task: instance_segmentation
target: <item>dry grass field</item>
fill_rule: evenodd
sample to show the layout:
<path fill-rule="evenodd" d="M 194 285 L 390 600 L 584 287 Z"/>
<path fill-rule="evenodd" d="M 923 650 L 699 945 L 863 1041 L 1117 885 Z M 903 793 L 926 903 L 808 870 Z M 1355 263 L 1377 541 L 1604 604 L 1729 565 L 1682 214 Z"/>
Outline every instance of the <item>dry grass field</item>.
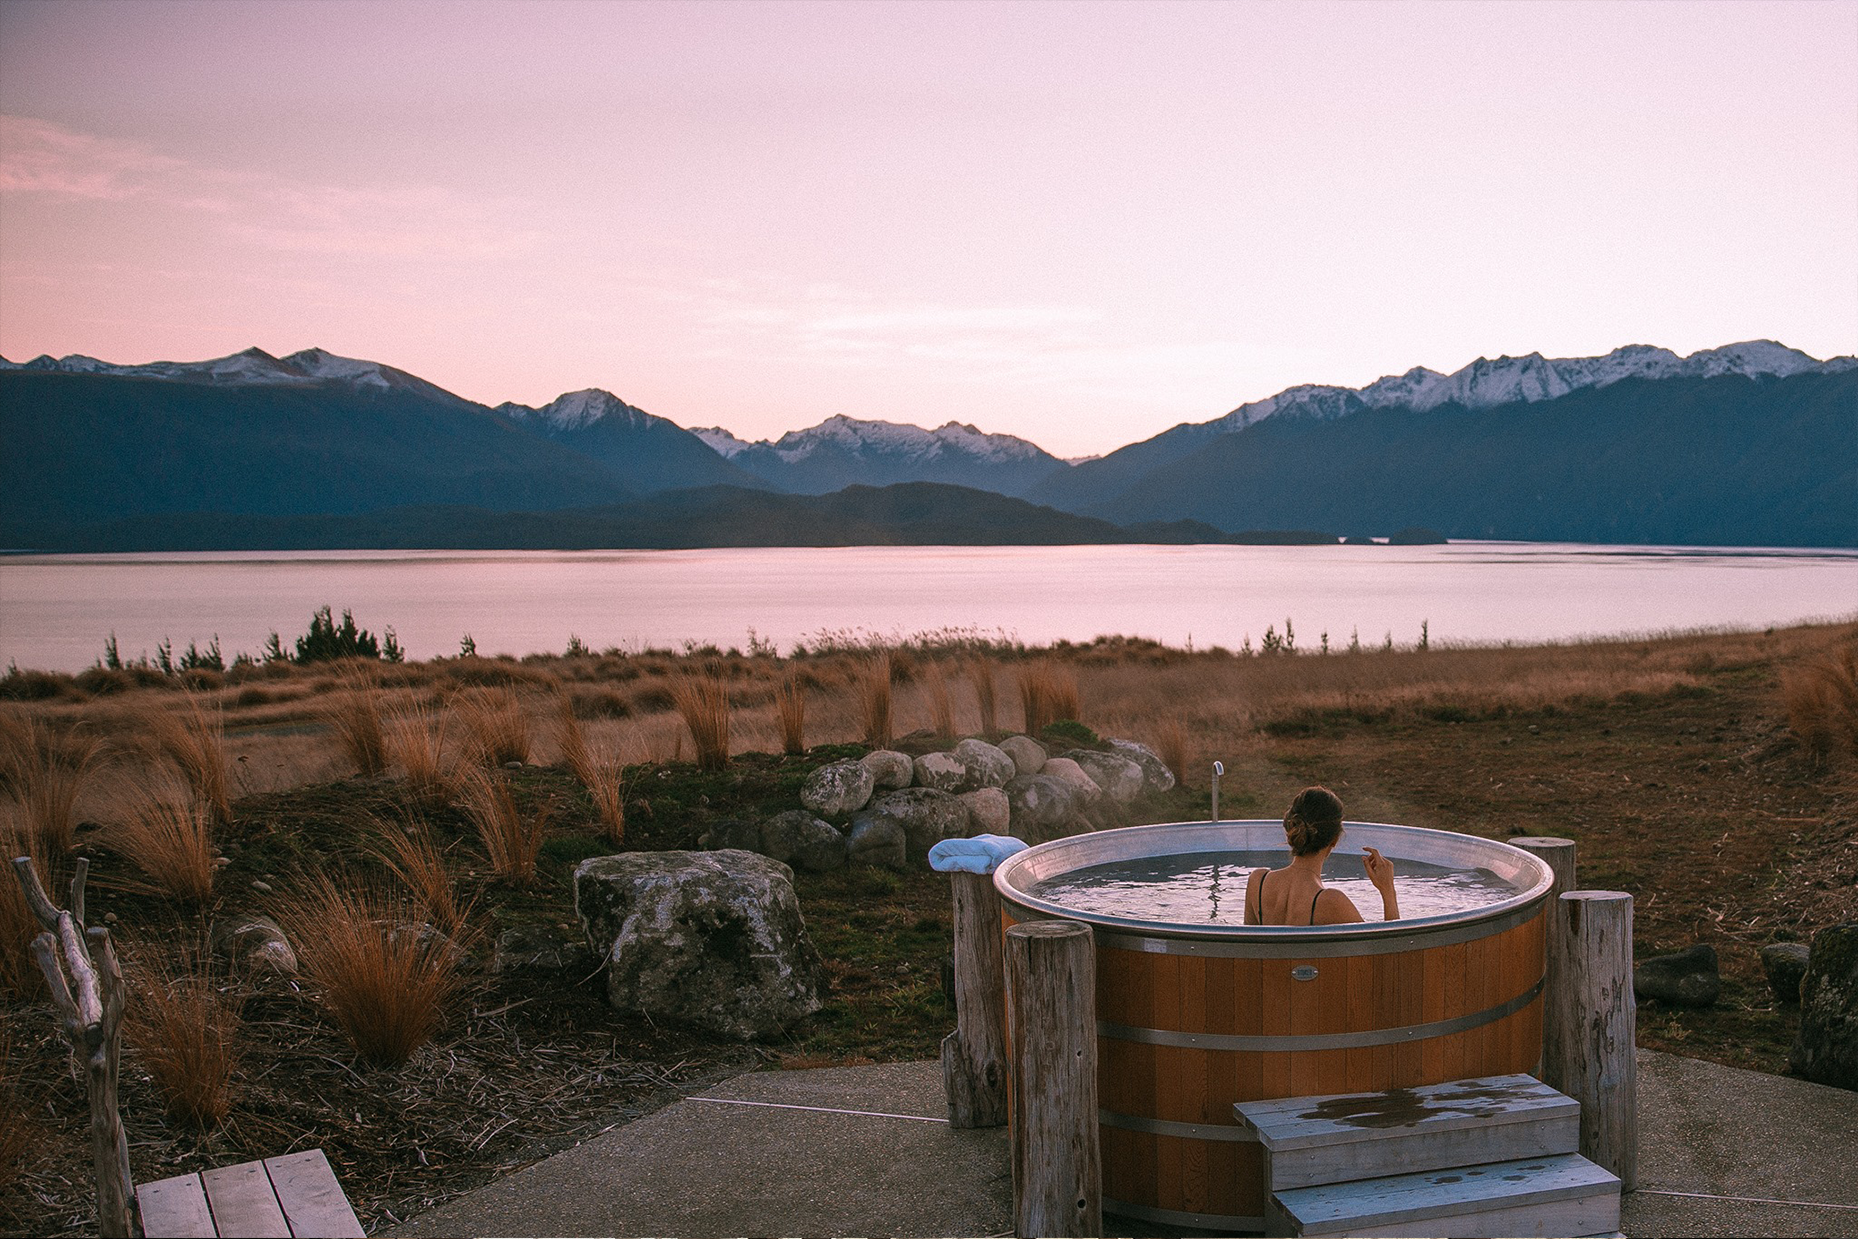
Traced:
<path fill-rule="evenodd" d="M 946 883 L 935 874 L 850 871 L 797 877 L 802 905 L 833 982 L 828 1006 L 776 1045 L 733 1046 L 608 1011 L 593 960 L 493 974 L 480 963 L 510 930 L 574 937 L 568 876 L 579 859 L 620 848 L 690 847 L 717 818 L 790 807 L 808 770 L 888 736 L 922 743 L 1066 717 L 1154 746 L 1185 780 L 1141 820 L 1179 820 L 1206 812 L 1208 765 L 1223 760 L 1222 814 L 1275 818 L 1298 788 L 1320 781 L 1341 794 L 1350 817 L 1489 835 L 1564 835 L 1578 840 L 1581 885 L 1632 891 L 1640 955 L 1708 941 L 1722 955 L 1724 997 L 1706 1012 L 1641 1006 L 1641 1043 L 1760 1070 L 1782 1072 L 1796 1014 L 1769 997 L 1756 956 L 1759 946 L 1858 916 L 1858 625 L 1846 624 L 1516 648 L 1363 649 L 1242 656 L 1118 639 L 1032 650 L 947 639 L 783 658 L 726 651 L 258 665 L 166 676 L 136 668 L 0 678 L 0 837 L 55 876 L 81 855 L 92 864 L 91 917 L 111 923 L 135 985 L 122 1097 L 138 1179 L 305 1147 L 324 1146 L 371 1229 L 660 1104 L 681 1087 L 747 1067 L 931 1057 L 953 1017 L 937 978 L 949 931 Z M 89 1225 L 84 1090 L 70 1076 L 25 945 L 33 931 L 9 883 L 0 890 L 0 1231 L 75 1234 Z M 211 924 L 243 911 L 275 916 L 304 944 L 301 973 L 290 979 L 231 972 L 208 947 Z M 437 927 L 430 935 L 378 931 L 410 922 Z"/>

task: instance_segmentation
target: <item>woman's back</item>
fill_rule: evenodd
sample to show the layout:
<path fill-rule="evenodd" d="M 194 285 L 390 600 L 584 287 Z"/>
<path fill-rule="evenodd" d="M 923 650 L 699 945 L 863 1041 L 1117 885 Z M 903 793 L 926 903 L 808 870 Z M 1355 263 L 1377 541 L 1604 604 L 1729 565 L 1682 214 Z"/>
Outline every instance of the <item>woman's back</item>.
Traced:
<path fill-rule="evenodd" d="M 1294 865 L 1280 870 L 1254 869 L 1248 880 L 1244 922 L 1251 924 L 1290 926 L 1354 923 L 1363 919 L 1346 893 L 1322 886 L 1319 876 L 1309 873 L 1307 867 Z"/>

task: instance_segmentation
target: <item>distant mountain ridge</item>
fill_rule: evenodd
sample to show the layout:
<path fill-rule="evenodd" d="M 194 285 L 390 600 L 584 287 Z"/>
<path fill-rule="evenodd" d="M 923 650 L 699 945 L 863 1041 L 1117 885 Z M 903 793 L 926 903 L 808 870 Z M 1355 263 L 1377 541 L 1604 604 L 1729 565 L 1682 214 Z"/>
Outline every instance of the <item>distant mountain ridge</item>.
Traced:
<path fill-rule="evenodd" d="M 1009 435 L 984 433 L 972 425 L 951 421 L 935 429 L 836 415 L 811 428 L 790 432 L 775 441 L 745 442 L 721 427 L 698 427 L 692 432 L 732 463 L 779 488 L 799 493 L 824 494 L 855 484 L 885 485 L 898 482 L 928 481 L 973 487 L 1020 497 L 1046 477 L 1067 467 L 1065 463 L 1024 439 Z"/>

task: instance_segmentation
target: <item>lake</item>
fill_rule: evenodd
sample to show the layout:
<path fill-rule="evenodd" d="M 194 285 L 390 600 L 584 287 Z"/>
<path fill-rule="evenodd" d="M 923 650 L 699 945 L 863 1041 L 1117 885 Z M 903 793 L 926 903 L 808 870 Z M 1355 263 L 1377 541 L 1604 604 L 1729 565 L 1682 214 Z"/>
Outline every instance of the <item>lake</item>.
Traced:
<path fill-rule="evenodd" d="M 347 609 L 376 635 L 391 625 L 411 658 L 455 653 L 468 632 L 481 654 L 562 651 L 573 634 L 593 648 L 681 647 L 687 641 L 746 648 L 751 630 L 784 652 L 824 631 L 891 637 L 954 627 L 1036 644 L 1115 633 L 1195 646 L 1258 644 L 1268 627 L 1293 622 L 1298 648 L 1315 649 L 1325 631 L 1332 646 L 1417 642 L 1425 622 L 1432 642 L 1517 643 L 1707 627 L 1759 627 L 1858 614 L 1858 551 L 1751 550 L 1461 542 L 1440 546 L 1223 546 L 886 547 L 567 552 L 254 552 L 33 556 L 0 558 L 0 660 L 35 669 L 76 671 L 96 662 L 113 631 L 127 660 L 170 638 L 178 649 L 219 636 L 225 656 L 258 651 L 273 630 L 291 642 L 319 606 Z"/>

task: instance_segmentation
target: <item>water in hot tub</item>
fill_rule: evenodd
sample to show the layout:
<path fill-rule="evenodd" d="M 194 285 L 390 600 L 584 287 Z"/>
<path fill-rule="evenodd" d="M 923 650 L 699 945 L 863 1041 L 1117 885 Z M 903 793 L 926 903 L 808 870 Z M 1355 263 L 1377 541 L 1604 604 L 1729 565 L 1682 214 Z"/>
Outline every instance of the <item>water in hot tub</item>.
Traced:
<path fill-rule="evenodd" d="M 1138 858 L 1083 868 L 1054 876 L 1033 886 L 1027 894 L 1077 911 L 1147 921 L 1192 924 L 1243 925 L 1246 886 L 1252 869 L 1280 867 L 1288 863 L 1288 852 L 1200 852 Z M 1487 870 L 1451 868 L 1395 858 L 1395 881 L 1402 920 L 1467 912 L 1516 895 L 1517 888 Z M 1322 874 L 1325 886 L 1346 892 L 1368 922 L 1382 920 L 1382 898 L 1364 874 L 1360 853 L 1331 855 Z"/>

